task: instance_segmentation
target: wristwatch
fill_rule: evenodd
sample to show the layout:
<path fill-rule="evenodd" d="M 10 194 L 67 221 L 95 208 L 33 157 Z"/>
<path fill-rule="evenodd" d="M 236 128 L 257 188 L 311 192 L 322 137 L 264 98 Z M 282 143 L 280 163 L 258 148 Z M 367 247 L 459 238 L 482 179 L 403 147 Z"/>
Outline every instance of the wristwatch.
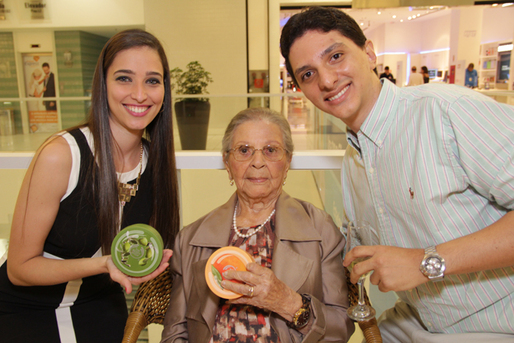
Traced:
<path fill-rule="evenodd" d="M 293 317 L 292 321 L 287 323 L 289 327 L 298 330 L 306 326 L 309 321 L 310 317 L 310 312 L 311 314 L 310 308 L 311 298 L 303 294 L 301 294 L 302 300 L 302 306 L 296 312 Z"/>
<path fill-rule="evenodd" d="M 423 259 L 419 268 L 422 273 L 426 276 L 432 281 L 438 281 L 443 280 L 446 267 L 444 258 L 441 257 L 437 252 L 435 246 L 430 246 L 425 249 L 425 254 Z"/>

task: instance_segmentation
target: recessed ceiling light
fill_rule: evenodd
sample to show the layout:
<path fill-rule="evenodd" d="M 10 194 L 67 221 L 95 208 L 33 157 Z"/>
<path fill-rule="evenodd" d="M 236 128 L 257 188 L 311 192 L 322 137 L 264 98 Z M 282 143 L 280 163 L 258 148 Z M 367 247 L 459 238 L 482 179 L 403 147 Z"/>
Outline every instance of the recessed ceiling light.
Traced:
<path fill-rule="evenodd" d="M 514 3 L 506 3 L 502 4 L 502 7 L 506 7 L 514 5 Z"/>
<path fill-rule="evenodd" d="M 403 22 L 403 19 L 401 19 L 400 22 Z"/>
<path fill-rule="evenodd" d="M 377 14 L 380 15 L 381 15 L 381 11 L 378 11 Z"/>
<path fill-rule="evenodd" d="M 396 15 L 393 15 L 392 18 L 395 19 L 396 17 Z"/>

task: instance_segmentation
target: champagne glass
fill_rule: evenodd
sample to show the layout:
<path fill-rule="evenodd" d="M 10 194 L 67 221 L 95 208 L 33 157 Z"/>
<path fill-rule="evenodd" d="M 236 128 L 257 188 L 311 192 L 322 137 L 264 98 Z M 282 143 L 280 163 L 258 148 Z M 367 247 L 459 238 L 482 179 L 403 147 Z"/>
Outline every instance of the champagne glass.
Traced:
<path fill-rule="evenodd" d="M 370 224 L 363 220 L 356 220 L 348 223 L 347 232 L 345 251 L 345 256 L 353 248 L 360 245 L 372 245 L 378 243 L 378 237 L 376 232 Z M 375 309 L 369 305 L 366 304 L 364 300 L 364 282 L 368 273 L 361 275 L 358 281 L 358 303 L 355 305 L 348 308 L 347 313 L 350 318 L 356 321 L 365 321 L 374 317 L 376 313 Z M 348 268 L 351 271 L 354 265 L 365 260 L 369 259 L 369 257 L 364 257 L 355 259 Z"/>

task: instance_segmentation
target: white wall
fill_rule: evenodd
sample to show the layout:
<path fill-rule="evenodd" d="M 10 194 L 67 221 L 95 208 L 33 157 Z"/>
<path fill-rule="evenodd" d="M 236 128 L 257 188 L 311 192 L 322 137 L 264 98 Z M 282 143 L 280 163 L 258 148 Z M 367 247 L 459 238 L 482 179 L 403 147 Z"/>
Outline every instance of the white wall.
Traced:
<path fill-rule="evenodd" d="M 448 48 L 450 41 L 450 29 L 451 19 L 450 12 L 451 11 L 447 10 L 445 15 L 436 18 L 432 20 L 422 21 L 420 26 L 421 30 L 421 51 L 425 51 L 432 50 Z"/>
<path fill-rule="evenodd" d="M 205 0 L 171 1 L 145 0 L 145 21 L 147 30 L 155 34 L 166 46 L 170 68 L 179 67 L 183 70 L 190 61 L 199 61 L 205 69 L 212 73 L 213 82 L 208 88 L 210 94 L 246 93 L 246 82 L 242 76 L 246 74 L 246 10 L 244 1 L 219 0 L 215 1 Z"/>
<path fill-rule="evenodd" d="M 0 30 L 4 30 L 15 31 L 19 29 L 47 28 L 60 29 L 77 29 L 80 27 L 102 26 L 111 27 L 120 27 L 144 25 L 144 0 L 79 0 L 75 1 L 65 0 L 56 0 L 46 1 L 45 16 L 45 20 L 31 20 L 28 12 L 24 7 L 25 1 L 17 0 L 4 1 L 6 8 L 10 10 L 5 21 L 0 21 Z"/>
<path fill-rule="evenodd" d="M 269 65 L 268 40 L 268 26 L 269 28 L 268 19 L 268 7 L 266 1 L 258 0 L 247 0 L 248 8 L 248 60 L 249 70 L 267 70 Z"/>
<path fill-rule="evenodd" d="M 483 10 L 483 24 L 481 42 L 482 44 L 492 42 L 513 40 L 514 30 L 514 6 L 504 8 L 500 7 L 490 7 Z"/>
<path fill-rule="evenodd" d="M 209 94 L 245 94 L 247 90 L 246 18 L 246 12 L 245 1 L 221 0 L 214 1 L 208 0 L 170 1 L 146 0 L 144 9 L 146 29 L 158 37 L 164 45 L 169 62 L 170 68 L 179 67 L 184 70 L 187 64 L 192 61 L 199 61 L 205 69 L 211 73 L 213 81 L 208 87 Z M 239 111 L 247 107 L 246 97 L 228 101 L 218 100 L 211 100 L 211 112 L 209 130 L 214 130 L 218 133 L 224 130 L 230 119 Z"/>

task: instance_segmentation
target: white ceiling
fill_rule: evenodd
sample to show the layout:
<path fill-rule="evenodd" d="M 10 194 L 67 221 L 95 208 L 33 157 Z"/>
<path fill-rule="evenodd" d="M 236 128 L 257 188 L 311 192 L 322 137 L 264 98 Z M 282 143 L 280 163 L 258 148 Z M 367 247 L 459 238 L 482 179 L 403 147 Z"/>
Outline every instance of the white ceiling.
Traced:
<path fill-rule="evenodd" d="M 444 6 L 433 6 L 431 7 L 399 7 L 379 9 L 360 9 L 342 8 L 343 11 L 352 17 L 360 24 L 363 31 L 369 30 L 377 27 L 383 24 L 390 23 L 395 23 L 408 22 L 413 20 L 420 21 L 430 19 L 449 14 L 448 7 Z M 283 9 L 281 12 L 281 24 L 285 24 L 287 18 L 301 11 L 300 9 Z"/>

